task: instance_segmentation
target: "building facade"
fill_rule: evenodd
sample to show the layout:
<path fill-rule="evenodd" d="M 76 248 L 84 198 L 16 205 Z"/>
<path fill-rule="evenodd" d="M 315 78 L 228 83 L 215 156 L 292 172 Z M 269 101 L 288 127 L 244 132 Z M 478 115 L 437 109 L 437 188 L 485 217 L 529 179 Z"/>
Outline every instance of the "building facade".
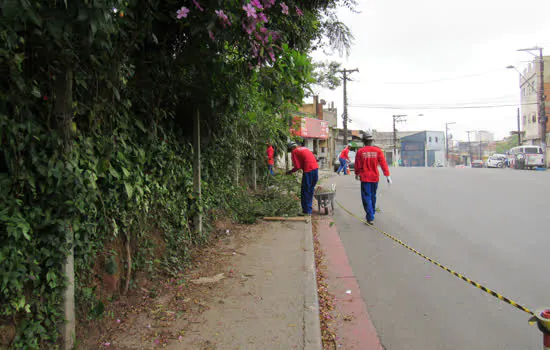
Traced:
<path fill-rule="evenodd" d="M 521 106 L 521 129 L 523 138 L 522 143 L 526 144 L 541 145 L 541 130 L 542 126 L 539 114 L 538 91 L 540 88 L 540 63 L 536 60 L 528 64 L 527 68 L 520 74 L 519 79 Z M 547 107 L 549 102 L 548 95 L 550 84 L 550 69 L 544 69 L 544 82 L 546 99 L 545 101 Z M 544 56 L 544 63 L 545 67 L 550 67 L 550 56 Z M 550 122 L 545 130 L 547 135 L 550 131 Z M 546 112 L 548 115 L 548 107 Z"/>
<path fill-rule="evenodd" d="M 400 158 L 402 166 L 413 167 L 430 167 L 445 164 L 445 133 L 442 131 L 422 131 L 401 138 L 401 147 Z"/>

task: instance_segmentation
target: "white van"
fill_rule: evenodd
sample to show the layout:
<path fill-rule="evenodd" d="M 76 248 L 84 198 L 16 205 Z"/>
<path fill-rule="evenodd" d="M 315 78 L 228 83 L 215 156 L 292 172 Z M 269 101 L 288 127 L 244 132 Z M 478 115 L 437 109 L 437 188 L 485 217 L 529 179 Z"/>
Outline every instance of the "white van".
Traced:
<path fill-rule="evenodd" d="M 540 146 L 532 145 L 525 145 L 523 146 L 518 146 L 510 149 L 509 154 L 510 167 L 515 168 L 517 158 L 525 158 L 525 168 L 529 169 L 533 169 L 537 167 L 544 167 L 545 163 L 543 151 Z"/>

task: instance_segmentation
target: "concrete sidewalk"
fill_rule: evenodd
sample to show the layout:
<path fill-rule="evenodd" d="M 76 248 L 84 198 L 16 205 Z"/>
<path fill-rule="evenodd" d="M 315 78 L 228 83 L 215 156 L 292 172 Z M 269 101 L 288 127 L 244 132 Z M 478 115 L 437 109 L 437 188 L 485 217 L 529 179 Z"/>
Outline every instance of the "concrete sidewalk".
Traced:
<path fill-rule="evenodd" d="M 238 254 L 233 254 L 230 264 L 234 274 L 223 280 L 217 287 L 223 289 L 223 298 L 213 304 L 187 327 L 183 341 L 168 345 L 167 349 L 309 349 L 314 350 L 321 349 L 321 340 L 311 221 L 286 221 L 264 222 L 253 229 L 253 240 L 239 248 Z"/>

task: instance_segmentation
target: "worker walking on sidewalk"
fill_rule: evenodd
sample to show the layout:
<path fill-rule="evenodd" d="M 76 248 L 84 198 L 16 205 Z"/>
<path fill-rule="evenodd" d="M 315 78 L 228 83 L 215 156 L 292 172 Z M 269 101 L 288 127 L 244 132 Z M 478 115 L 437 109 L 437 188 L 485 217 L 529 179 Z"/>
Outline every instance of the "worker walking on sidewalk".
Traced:
<path fill-rule="evenodd" d="M 286 174 L 289 175 L 299 170 L 303 170 L 301 189 L 301 195 L 302 215 L 311 215 L 312 211 L 312 205 L 315 187 L 318 180 L 318 164 L 312 152 L 307 148 L 303 146 L 298 147 L 295 142 L 290 142 L 288 145 L 288 151 L 291 152 L 291 157 L 293 165 L 293 169 L 289 170 Z"/>
<path fill-rule="evenodd" d="M 267 157 L 267 161 L 269 173 L 270 175 L 274 175 L 273 167 L 274 165 L 274 149 L 272 145 L 268 143 L 267 142 L 267 146 L 268 146 L 266 151 Z"/>
<path fill-rule="evenodd" d="M 350 162 L 349 155 L 349 145 L 346 145 L 346 146 L 339 156 L 340 166 L 337 172 L 338 175 L 340 175 L 340 171 L 344 170 L 344 175 L 348 174 L 347 173 L 347 167 L 349 160 Z"/>
<path fill-rule="evenodd" d="M 356 176 L 361 182 L 361 196 L 366 216 L 367 223 L 371 225 L 374 224 L 374 220 L 376 207 L 376 196 L 379 180 L 379 175 L 378 166 L 380 166 L 390 185 L 392 183 L 388 166 L 384 155 L 382 151 L 379 147 L 373 146 L 374 138 L 368 131 L 363 134 L 363 142 L 365 146 L 358 150 L 355 159 L 355 172 Z"/>

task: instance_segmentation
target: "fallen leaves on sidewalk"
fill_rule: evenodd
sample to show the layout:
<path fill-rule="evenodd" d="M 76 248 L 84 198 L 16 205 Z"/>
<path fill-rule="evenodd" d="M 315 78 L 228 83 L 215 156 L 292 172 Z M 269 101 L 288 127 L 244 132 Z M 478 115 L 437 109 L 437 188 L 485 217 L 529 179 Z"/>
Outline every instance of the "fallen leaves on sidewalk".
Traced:
<path fill-rule="evenodd" d="M 326 264 L 324 258 L 324 253 L 321 248 L 318 238 L 318 232 L 314 221 L 314 247 L 317 283 L 320 312 L 320 320 L 323 349 L 337 349 L 335 331 L 333 325 L 333 320 L 331 314 L 334 308 L 333 307 L 334 296 L 329 293 L 326 278 Z"/>

